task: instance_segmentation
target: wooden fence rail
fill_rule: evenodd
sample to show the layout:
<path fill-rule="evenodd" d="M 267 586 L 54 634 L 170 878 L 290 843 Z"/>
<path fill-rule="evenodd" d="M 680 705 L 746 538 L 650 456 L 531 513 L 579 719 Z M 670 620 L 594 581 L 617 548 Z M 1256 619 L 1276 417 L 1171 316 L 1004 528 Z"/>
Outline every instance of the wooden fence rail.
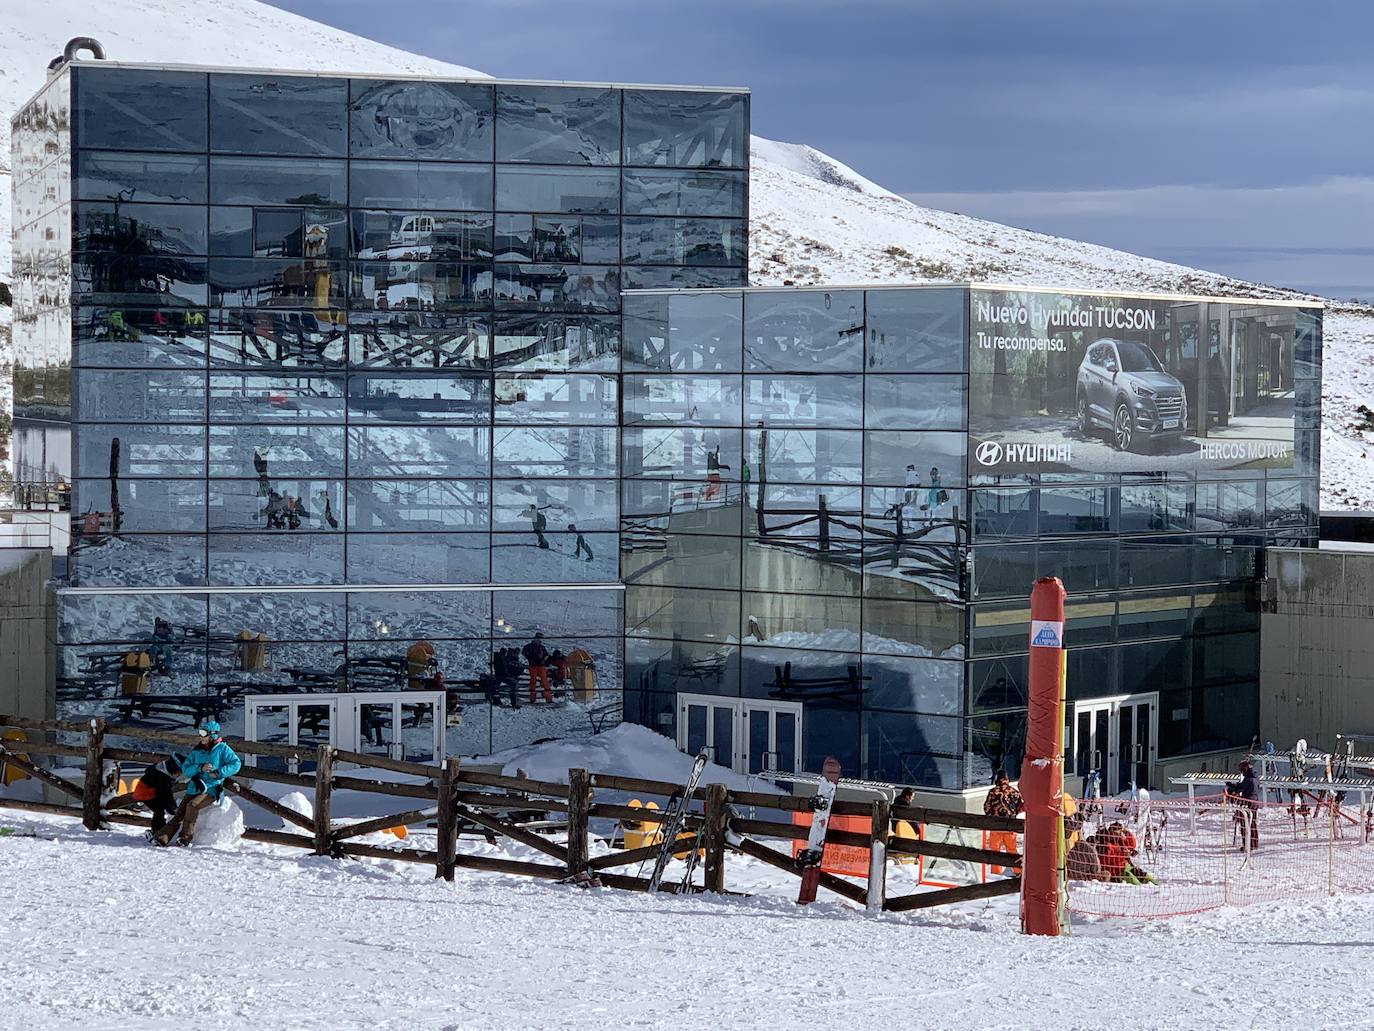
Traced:
<path fill-rule="evenodd" d="M 591 821 L 610 820 L 651 828 L 669 819 L 668 811 L 597 800 L 600 793 L 617 792 L 672 798 L 682 794 L 681 784 L 570 768 L 567 784 L 465 769 L 456 758 L 436 767 L 338 749 L 329 745 L 289 746 L 229 739 L 232 748 L 247 755 L 314 763 L 314 773 L 300 774 L 245 765 L 225 786 L 237 799 L 284 822 L 288 829 L 246 827 L 245 840 L 304 849 L 319 855 L 386 859 L 431 865 L 437 878 L 452 881 L 458 868 L 644 891 L 649 879 L 611 871 L 654 860 L 663 848 L 658 842 L 591 856 Z M 0 740 L 0 764 L 9 764 L 79 804 L 27 801 L 0 796 L 0 808 L 78 818 L 92 831 L 112 823 L 148 827 L 151 819 L 129 809 L 134 796 L 115 794 L 117 762 L 154 763 L 198 744 L 192 735 L 90 721 L 32 720 L 0 713 L 0 726 L 23 730 L 36 741 Z M 1015 867 L 1021 856 L 957 843 L 892 837 L 892 820 L 980 831 L 1018 831 L 1019 821 L 922 807 L 894 807 L 886 802 L 836 801 L 834 814 L 870 818 L 867 831 L 829 829 L 826 844 L 862 849 L 871 856 L 867 886 L 823 871 L 820 886 L 873 912 L 897 912 L 1016 893 L 1018 877 L 897 897 L 886 896 L 885 859 L 891 853 Z M 692 793 L 680 838 L 667 846 L 677 856 L 701 850 L 702 886 L 662 883 L 660 891 L 726 891 L 726 854 L 735 852 L 799 876 L 791 845 L 809 836 L 809 824 L 743 816 L 740 811 L 786 814 L 810 812 L 810 799 L 706 784 Z M 333 793 L 342 790 L 420 801 L 399 812 L 349 823 L 331 820 Z M 518 842 L 540 857 L 536 860 L 469 855 L 458 851 L 458 837 L 465 829 Z M 393 847 L 357 840 L 365 836 L 419 824 L 435 826 L 435 848 Z M 291 786 L 311 796 L 313 811 L 307 816 L 250 786 L 256 781 Z M 60 756 L 83 759 L 80 782 L 40 766 L 34 756 Z M 564 817 L 567 827 L 562 843 L 523 824 L 528 815 Z M 53 734 L 82 737 L 81 744 L 46 739 Z M 137 749 L 109 744 L 111 738 L 139 742 Z M 758 839 L 785 841 L 783 848 L 770 847 Z M 411 778 L 407 780 L 382 779 L 381 772 Z"/>

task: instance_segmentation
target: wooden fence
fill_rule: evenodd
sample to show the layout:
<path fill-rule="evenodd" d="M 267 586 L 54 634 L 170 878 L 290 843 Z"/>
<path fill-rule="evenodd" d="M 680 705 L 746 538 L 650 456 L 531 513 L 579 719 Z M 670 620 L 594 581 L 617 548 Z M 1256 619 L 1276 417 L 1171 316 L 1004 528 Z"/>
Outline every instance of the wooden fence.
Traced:
<path fill-rule="evenodd" d="M 280 818 L 295 830 L 246 827 L 243 838 L 335 857 L 365 857 L 425 864 L 449 882 L 459 868 L 645 891 L 651 880 L 622 869 L 656 859 L 660 844 L 589 855 L 591 819 L 661 824 L 667 812 L 597 800 L 598 794 L 627 793 L 668 798 L 683 791 L 680 784 L 570 768 L 567 784 L 465 769 L 455 757 L 437 767 L 348 751 L 328 746 L 293 746 L 231 739 L 230 744 L 238 753 L 314 764 L 314 773 L 291 773 L 246 765 L 226 785 L 239 800 Z M 133 795 L 111 795 L 112 763 L 154 763 L 198 744 L 196 736 L 103 722 L 44 721 L 0 714 L 0 728 L 23 730 L 32 741 L 0 740 L 0 764 L 12 765 L 75 801 L 63 804 L 0 797 L 0 808 L 74 817 L 92 832 L 112 823 L 149 827 L 151 819 L 132 810 Z M 871 860 L 867 885 L 823 872 L 819 885 L 872 911 L 904 911 L 1015 893 L 1021 888 L 1017 877 L 892 897 L 886 895 L 886 856 L 907 855 L 1009 866 L 1019 864 L 1019 856 L 958 844 L 891 836 L 892 820 L 989 831 L 1019 831 L 1019 821 L 922 807 L 893 807 L 887 802 L 835 801 L 834 815 L 869 816 L 869 833 L 829 829 L 825 843 L 867 849 Z M 702 883 L 687 890 L 725 892 L 727 854 L 739 853 L 800 877 L 790 844 L 807 838 L 809 827 L 789 821 L 791 812 L 810 813 L 809 798 L 730 789 L 718 783 L 700 786 L 690 799 L 701 807 L 688 813 L 674 855 L 698 851 L 704 857 Z M 330 817 L 332 794 L 338 790 L 405 798 L 410 808 L 360 822 L 338 823 Z M 540 853 L 540 861 L 516 860 L 458 852 L 459 831 L 466 828 L 517 841 Z M 437 829 L 435 848 L 391 847 L 358 841 L 362 836 L 391 828 L 432 823 Z M 252 787 L 255 781 L 288 785 L 313 795 L 313 816 L 302 815 Z M 557 815 L 566 821 L 566 840 L 560 843 L 523 825 L 517 814 Z M 61 776 L 34 760 L 41 755 L 81 760 L 81 781 Z M 747 817 L 741 811 L 787 814 L 788 822 Z M 52 734 L 81 735 L 83 744 L 70 744 L 47 739 Z M 412 781 L 379 780 L 376 770 L 413 777 Z M 112 746 L 110 738 L 126 738 L 139 747 Z M 684 886 L 664 881 L 658 890 L 676 892 Z M 781 850 L 762 841 L 785 842 Z"/>

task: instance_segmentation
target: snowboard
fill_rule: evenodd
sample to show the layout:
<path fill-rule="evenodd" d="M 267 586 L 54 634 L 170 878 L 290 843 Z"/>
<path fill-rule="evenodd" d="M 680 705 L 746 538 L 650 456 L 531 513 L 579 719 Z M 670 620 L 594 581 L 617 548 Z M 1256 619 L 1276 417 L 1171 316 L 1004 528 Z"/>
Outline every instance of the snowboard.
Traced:
<path fill-rule="evenodd" d="M 799 905 L 804 905 L 815 901 L 820 878 L 825 838 L 827 833 L 836 790 L 840 779 L 841 766 L 834 757 L 827 757 L 822 765 L 821 778 L 816 794 L 810 801 L 813 817 L 805 848 L 796 856 L 796 863 L 801 869 L 801 883 L 797 901 Z"/>

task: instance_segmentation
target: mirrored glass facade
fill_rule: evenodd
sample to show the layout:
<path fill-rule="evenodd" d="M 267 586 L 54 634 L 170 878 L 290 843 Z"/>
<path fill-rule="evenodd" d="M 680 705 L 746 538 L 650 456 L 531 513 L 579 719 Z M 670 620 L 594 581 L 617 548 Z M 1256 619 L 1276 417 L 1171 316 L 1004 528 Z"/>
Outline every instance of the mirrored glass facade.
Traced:
<path fill-rule="evenodd" d="M 977 287 L 637 292 L 624 299 L 621 561 L 625 590 L 627 715 L 751 772 L 785 768 L 776 718 L 759 715 L 770 706 L 800 720 L 799 767 L 815 771 L 828 753 L 865 777 L 944 789 L 985 786 L 998 767 L 1019 770 L 1025 727 L 1029 587 L 1037 576 L 1059 576 L 1067 588 L 1069 723 L 1085 699 L 1114 699 L 1111 716 L 1128 724 L 1135 698 L 1150 698 L 1136 737 L 1131 725 L 1067 757 L 1070 775 L 1101 768 L 1105 783 L 1149 775 L 1125 765 L 1107 777 L 1108 761 L 1131 762 L 1136 742 L 1154 760 L 1248 744 L 1257 727 L 1259 617 L 1256 592 L 1267 544 L 1316 542 L 1321 311 L 1259 304 L 1211 305 L 1213 316 L 1269 326 L 1284 373 L 1260 380 L 1296 411 L 1288 460 L 1209 472 L 1172 471 L 1154 448 L 1113 453 L 1134 472 L 989 475 L 969 449 L 971 318 Z M 756 715 L 772 732 L 749 741 Z"/>
<path fill-rule="evenodd" d="M 403 661 L 407 647 L 426 639 L 449 686 L 507 692 L 500 654 L 542 632 L 549 652 L 588 652 L 597 684 L 555 715 L 547 709 L 532 737 L 589 730 L 589 710 L 617 705 L 622 671 L 618 547 L 621 290 L 627 285 L 742 285 L 746 275 L 748 94 L 736 92 L 176 70 L 78 62 L 63 69 L 16 123 L 22 372 L 25 414 L 51 417 L 20 477 L 69 482 L 73 538 L 63 610 L 60 666 L 64 696 L 80 706 L 116 690 L 110 664 L 130 648 L 154 654 L 153 690 L 173 694 L 326 683 L 413 687 Z M 483 730 L 466 717 L 456 750 L 485 751 L 526 740 L 494 706 Z M 240 635 L 269 644 L 261 660 L 245 660 Z"/>

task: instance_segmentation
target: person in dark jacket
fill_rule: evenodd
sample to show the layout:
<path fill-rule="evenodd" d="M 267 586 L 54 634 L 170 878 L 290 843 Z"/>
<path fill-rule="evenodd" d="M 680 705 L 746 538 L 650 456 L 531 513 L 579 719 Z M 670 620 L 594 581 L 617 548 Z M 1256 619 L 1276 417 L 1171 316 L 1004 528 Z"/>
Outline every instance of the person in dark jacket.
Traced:
<path fill-rule="evenodd" d="M 175 786 L 186 757 L 174 754 L 166 759 L 148 765 L 133 788 L 133 799 L 151 810 L 152 818 L 149 840 L 154 837 L 166 826 L 168 815 L 177 808 Z"/>
<path fill-rule="evenodd" d="M 1240 781 L 1226 784 L 1226 794 L 1236 807 L 1235 820 L 1242 825 L 1242 830 L 1248 825 L 1249 848 L 1251 852 L 1257 849 L 1259 844 L 1257 821 L 1259 788 L 1253 765 L 1249 760 L 1244 760 L 1237 767 L 1242 776 Z"/>
<path fill-rule="evenodd" d="M 549 653 L 543 642 L 543 633 L 536 633 L 533 639 L 524 646 L 522 653 L 528 666 L 529 702 L 537 705 L 536 686 L 542 686 L 543 701 L 552 704 L 553 700 L 548 671 Z"/>
<path fill-rule="evenodd" d="M 199 730 L 199 743 L 188 753 L 180 770 L 188 780 L 186 792 L 172 819 L 153 839 L 158 846 L 170 845 L 175 835 L 180 846 L 189 846 L 192 842 L 196 825 L 201 811 L 216 802 L 222 793 L 224 782 L 240 770 L 242 761 L 220 735 L 220 724 L 213 720 L 207 720 Z"/>

